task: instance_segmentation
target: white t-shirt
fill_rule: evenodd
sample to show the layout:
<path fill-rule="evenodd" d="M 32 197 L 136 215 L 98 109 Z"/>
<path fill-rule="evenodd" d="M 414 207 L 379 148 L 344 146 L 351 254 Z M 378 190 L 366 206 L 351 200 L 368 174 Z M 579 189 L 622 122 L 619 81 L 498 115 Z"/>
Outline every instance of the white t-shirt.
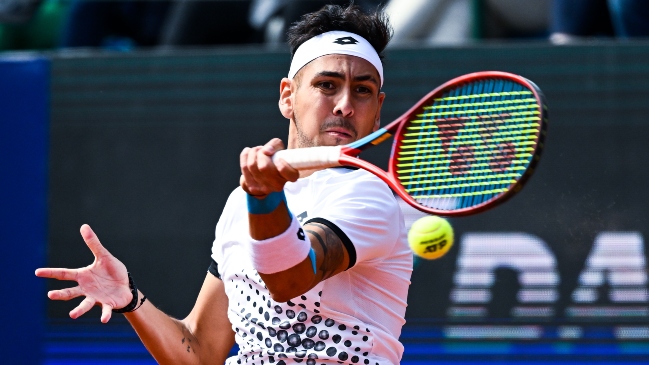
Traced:
<path fill-rule="evenodd" d="M 228 359 L 226 364 L 287 364 L 291 363 L 320 364 L 399 364 L 404 348 L 398 340 L 405 318 L 406 302 L 413 262 L 412 254 L 407 245 L 403 216 L 396 199 L 386 184 L 367 171 L 342 168 L 334 168 L 319 171 L 306 178 L 285 185 L 285 192 L 289 209 L 303 225 L 312 220 L 329 225 L 346 244 L 350 257 L 350 269 L 321 282 L 306 293 L 285 303 L 279 303 L 272 300 L 262 280 L 252 265 L 246 246 L 250 241 L 245 191 L 240 188 L 235 189 L 228 200 L 216 228 L 212 257 L 216 263 L 229 301 L 228 315 L 240 349 L 238 355 Z"/>

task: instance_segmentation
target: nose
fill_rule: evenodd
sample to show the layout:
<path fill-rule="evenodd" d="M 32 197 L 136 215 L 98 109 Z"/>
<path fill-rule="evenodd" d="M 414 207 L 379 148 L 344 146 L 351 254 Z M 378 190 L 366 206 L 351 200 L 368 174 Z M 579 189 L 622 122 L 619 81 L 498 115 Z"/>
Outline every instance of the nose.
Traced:
<path fill-rule="evenodd" d="M 349 92 L 343 92 L 337 100 L 333 111 L 334 115 L 341 117 L 347 118 L 353 116 L 354 112 L 354 108 L 352 102 Z"/>

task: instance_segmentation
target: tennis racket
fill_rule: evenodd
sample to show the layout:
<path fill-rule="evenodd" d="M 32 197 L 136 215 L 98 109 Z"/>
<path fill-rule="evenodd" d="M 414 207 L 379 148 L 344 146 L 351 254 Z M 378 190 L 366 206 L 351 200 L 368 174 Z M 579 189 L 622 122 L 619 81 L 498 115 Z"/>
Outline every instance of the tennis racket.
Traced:
<path fill-rule="evenodd" d="M 403 115 L 385 127 L 359 140 L 344 146 L 331 146 L 277 151 L 273 159 L 282 159 L 298 170 L 331 167 L 345 165 L 365 169 L 385 181 L 405 202 L 426 213 L 445 216 L 458 216 L 474 214 L 491 208 L 511 197 L 520 190 L 532 174 L 542 152 L 547 126 L 547 111 L 541 91 L 534 83 L 520 76 L 503 72 L 490 71 L 468 74 L 449 81 L 428 94 Z M 393 144 L 387 171 L 357 157 L 361 151 L 383 142 L 394 135 Z"/>

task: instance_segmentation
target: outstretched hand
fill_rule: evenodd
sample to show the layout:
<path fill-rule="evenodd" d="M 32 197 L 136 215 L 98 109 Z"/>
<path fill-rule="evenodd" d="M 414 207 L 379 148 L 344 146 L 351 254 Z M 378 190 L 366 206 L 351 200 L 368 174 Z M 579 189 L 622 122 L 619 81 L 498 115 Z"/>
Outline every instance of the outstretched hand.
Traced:
<path fill-rule="evenodd" d="M 39 277 L 61 280 L 76 281 L 78 285 L 70 288 L 48 291 L 48 297 L 52 300 L 69 300 L 81 296 L 85 296 L 84 300 L 70 312 L 70 317 L 75 319 L 86 313 L 95 305 L 101 305 L 102 309 L 101 322 L 107 323 L 111 317 L 113 308 L 122 308 L 128 305 L 133 297 L 129 286 L 128 275 L 125 265 L 106 250 L 102 245 L 96 235 L 89 226 L 84 224 L 80 230 L 82 237 L 95 257 L 94 261 L 91 265 L 77 269 L 51 268 L 38 268 L 34 274 Z"/>

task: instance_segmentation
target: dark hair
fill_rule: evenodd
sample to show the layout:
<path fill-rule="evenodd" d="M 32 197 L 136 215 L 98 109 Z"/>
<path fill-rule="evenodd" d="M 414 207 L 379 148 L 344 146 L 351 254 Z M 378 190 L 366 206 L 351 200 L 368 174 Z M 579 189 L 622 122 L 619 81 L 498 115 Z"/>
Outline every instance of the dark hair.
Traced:
<path fill-rule="evenodd" d="M 337 5 L 327 5 L 315 12 L 303 15 L 300 20 L 294 23 L 287 32 L 287 41 L 291 50 L 291 57 L 293 57 L 298 47 L 304 42 L 317 35 L 331 31 L 345 31 L 357 34 L 364 38 L 369 42 L 382 59 L 382 53 L 392 36 L 392 29 L 389 23 L 388 17 L 379 9 L 371 13 L 366 13 L 358 6 L 352 3 L 348 6 L 344 7 Z"/>

